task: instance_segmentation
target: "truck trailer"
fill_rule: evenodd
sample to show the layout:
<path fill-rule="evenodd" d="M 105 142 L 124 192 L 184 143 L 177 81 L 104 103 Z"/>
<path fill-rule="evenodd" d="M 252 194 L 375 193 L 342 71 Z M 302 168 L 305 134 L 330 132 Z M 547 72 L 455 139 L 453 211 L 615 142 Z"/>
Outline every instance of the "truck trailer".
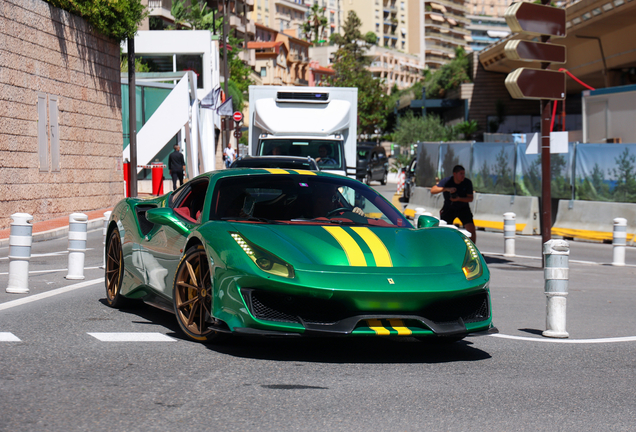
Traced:
<path fill-rule="evenodd" d="M 321 170 L 356 178 L 357 102 L 357 88 L 264 86 L 249 86 L 249 154 L 257 156 L 266 155 L 289 155 L 315 158 Z"/>

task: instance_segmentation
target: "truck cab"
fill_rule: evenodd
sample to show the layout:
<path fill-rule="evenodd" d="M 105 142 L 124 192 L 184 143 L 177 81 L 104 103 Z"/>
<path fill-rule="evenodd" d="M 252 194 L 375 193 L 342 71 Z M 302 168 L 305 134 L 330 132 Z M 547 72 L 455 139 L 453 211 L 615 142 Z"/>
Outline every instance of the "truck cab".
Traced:
<path fill-rule="evenodd" d="M 249 86 L 249 154 L 254 156 L 281 155 L 308 157 L 314 158 L 320 169 L 328 172 L 355 177 L 356 171 L 357 105 L 357 88 L 294 88 L 278 86 Z"/>

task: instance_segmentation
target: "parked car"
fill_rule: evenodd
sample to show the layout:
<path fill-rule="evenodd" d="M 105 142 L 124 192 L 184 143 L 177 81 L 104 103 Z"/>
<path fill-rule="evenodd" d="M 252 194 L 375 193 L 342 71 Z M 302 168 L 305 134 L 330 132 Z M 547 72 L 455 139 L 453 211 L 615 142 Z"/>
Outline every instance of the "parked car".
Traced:
<path fill-rule="evenodd" d="M 298 169 L 314 171 L 318 171 L 320 170 L 315 160 L 310 157 L 288 156 L 249 156 L 249 155 L 235 160 L 230 166 L 230 168 L 270 168 L 293 169 Z"/>
<path fill-rule="evenodd" d="M 394 206 L 370 187 L 352 179 L 319 171 L 239 168 L 205 172 L 171 193 L 151 199 L 125 198 L 112 211 L 107 227 L 105 282 L 107 304 L 112 307 L 135 306 L 134 298 L 174 313 L 182 332 L 192 341 L 217 341 L 230 334 L 273 336 L 413 337 L 442 342 L 453 342 L 471 334 L 497 331 L 492 325 L 489 285 L 490 273 L 480 251 L 461 231 L 440 226 L 436 218 L 421 215 L 416 229 Z"/>
<path fill-rule="evenodd" d="M 417 158 L 413 158 L 406 167 L 402 168 L 404 175 L 404 182 L 403 195 L 406 202 L 408 202 L 413 189 L 416 185 L 416 178 Z"/>
<path fill-rule="evenodd" d="M 388 158 L 384 147 L 374 144 L 376 143 L 364 144 L 362 143 L 357 145 L 357 161 L 356 178 L 359 180 L 369 184 L 373 181 L 379 181 L 383 185 L 387 184 L 387 179 L 389 168 Z"/>

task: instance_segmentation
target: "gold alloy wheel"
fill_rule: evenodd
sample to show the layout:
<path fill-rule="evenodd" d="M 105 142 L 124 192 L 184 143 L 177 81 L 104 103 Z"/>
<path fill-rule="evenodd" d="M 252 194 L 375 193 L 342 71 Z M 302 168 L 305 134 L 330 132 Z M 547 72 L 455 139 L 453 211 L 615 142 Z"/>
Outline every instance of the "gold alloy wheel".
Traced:
<path fill-rule="evenodd" d="M 208 321 L 211 316 L 212 296 L 210 272 L 206 254 L 202 246 L 195 248 L 190 248 L 179 265 L 175 278 L 174 297 L 175 312 L 180 326 L 188 336 L 197 341 L 208 341 L 213 339 L 218 335 L 215 331 L 210 329 Z"/>
<path fill-rule="evenodd" d="M 123 273 L 123 261 L 121 241 L 117 230 L 113 230 L 110 235 L 107 245 L 107 249 L 105 273 L 105 281 L 107 301 L 109 305 L 114 307 L 119 305 L 122 301 L 122 296 L 120 295 L 121 281 Z"/>

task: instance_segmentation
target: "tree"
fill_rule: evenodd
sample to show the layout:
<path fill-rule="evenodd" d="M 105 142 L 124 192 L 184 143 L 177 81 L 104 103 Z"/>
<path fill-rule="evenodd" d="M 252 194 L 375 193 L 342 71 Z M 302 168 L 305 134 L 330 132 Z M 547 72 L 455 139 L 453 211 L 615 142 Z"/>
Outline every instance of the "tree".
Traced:
<path fill-rule="evenodd" d="M 185 0 L 175 0 L 172 5 L 171 12 L 175 18 L 175 24 L 174 28 L 181 30 L 207 30 L 220 32 L 223 24 L 223 18 L 219 17 L 216 21 L 213 19 L 214 15 L 204 0 L 191 0 L 189 3 Z M 230 76 L 228 82 L 228 93 L 233 99 L 233 106 L 234 110 L 242 111 L 243 105 L 245 100 L 244 95 L 248 90 L 249 86 L 253 83 L 251 77 L 252 70 L 238 55 L 242 51 L 241 44 L 244 42 L 230 33 L 228 36 L 228 49 L 227 54 Z"/>
<path fill-rule="evenodd" d="M 400 117 L 399 124 L 396 128 L 393 134 L 394 142 L 402 146 L 409 145 L 417 142 L 434 141 L 450 141 L 456 139 L 457 133 L 452 127 L 444 125 L 439 117 L 433 115 L 429 115 L 425 117 L 416 117 L 410 111 L 405 115 Z"/>
<path fill-rule="evenodd" d="M 469 61 L 462 46 L 458 46 L 455 50 L 455 58 L 450 62 L 442 66 L 430 75 L 426 82 L 426 91 L 427 97 L 434 98 L 444 98 L 448 91 L 457 88 L 463 83 L 470 82 L 469 65 Z"/>
<path fill-rule="evenodd" d="M 371 73 L 366 67 L 371 61 L 363 55 L 370 46 L 360 31 L 361 22 L 354 11 L 350 11 L 343 27 L 343 34 L 334 34 L 332 40 L 338 47 L 334 57 L 333 69 L 337 72 L 329 81 L 333 87 L 358 87 L 358 102 L 359 134 L 373 135 L 377 129 L 383 129 L 385 125 L 389 99 L 381 81 L 374 79 Z"/>
<path fill-rule="evenodd" d="M 455 128 L 456 131 L 463 134 L 465 140 L 471 140 L 473 136 L 479 129 L 479 123 L 475 120 L 467 120 L 456 125 Z"/>
<path fill-rule="evenodd" d="M 308 21 L 304 22 L 302 26 L 302 30 L 305 36 L 306 40 L 318 45 L 322 39 L 324 31 L 328 24 L 328 20 L 325 16 L 325 7 L 321 7 L 316 3 L 309 9 Z"/>
<path fill-rule="evenodd" d="M 87 20 L 95 30 L 106 36 L 119 41 L 134 37 L 137 31 L 139 24 L 148 14 L 145 6 L 141 4 L 141 0 L 46 0 L 50 4 Z"/>

